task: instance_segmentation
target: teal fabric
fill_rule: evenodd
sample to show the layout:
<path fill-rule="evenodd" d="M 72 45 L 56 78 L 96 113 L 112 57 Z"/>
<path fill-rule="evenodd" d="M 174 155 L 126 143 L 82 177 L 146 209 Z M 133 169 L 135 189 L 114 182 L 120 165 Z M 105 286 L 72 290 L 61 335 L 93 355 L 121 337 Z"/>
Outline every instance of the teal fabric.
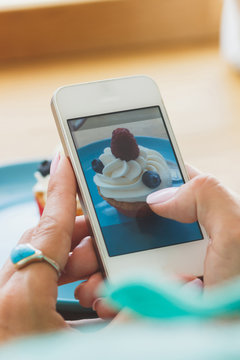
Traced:
<path fill-rule="evenodd" d="M 181 283 L 175 283 L 174 282 L 159 279 L 155 282 L 151 280 L 145 281 L 135 279 L 115 285 L 106 284 L 102 290 L 102 295 L 106 296 L 108 302 L 112 305 L 120 310 L 126 308 L 138 315 L 151 318 L 164 319 L 177 318 L 181 317 L 190 318 L 206 319 L 210 318 L 240 315 L 240 278 L 235 279 L 222 286 L 212 288 L 203 292 L 193 288 L 189 288 L 185 289 Z"/>
<path fill-rule="evenodd" d="M 107 285 L 101 290 L 111 304 L 115 304 L 119 309 L 126 308 L 137 316 L 129 323 L 118 325 L 111 324 L 104 328 L 81 328 L 77 331 L 67 331 L 26 338 L 11 342 L 0 348 L 0 360 L 43 360 L 83 359 L 94 360 L 98 359 L 111 360 L 129 359 L 146 360 L 164 359 L 171 360 L 235 360 L 240 359 L 240 322 L 239 318 L 240 300 L 240 278 L 222 287 L 207 291 L 204 295 L 200 291 L 183 288 L 181 284 L 176 284 L 164 281 L 144 281 L 135 279 L 115 285 Z M 232 319 L 223 321 L 218 318 L 227 315 Z M 237 315 L 233 321 L 232 315 Z"/>

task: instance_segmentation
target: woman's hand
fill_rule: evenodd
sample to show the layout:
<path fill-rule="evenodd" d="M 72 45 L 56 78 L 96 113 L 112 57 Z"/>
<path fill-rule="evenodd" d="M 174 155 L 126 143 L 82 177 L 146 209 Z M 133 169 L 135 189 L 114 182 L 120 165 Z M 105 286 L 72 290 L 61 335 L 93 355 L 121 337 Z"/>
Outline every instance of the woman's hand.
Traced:
<path fill-rule="evenodd" d="M 148 201 L 152 210 L 161 216 L 187 223 L 198 220 L 205 228 L 211 240 L 207 252 L 205 260 L 204 283 L 205 286 L 216 284 L 234 276 L 240 274 L 240 201 L 239 196 L 231 192 L 222 185 L 213 177 L 206 175 L 201 175 L 199 171 L 189 166 L 188 171 L 191 180 L 179 188 L 174 188 L 164 189 L 149 196 Z M 99 271 L 93 275 L 89 277 L 88 281 L 79 285 L 75 292 L 76 298 L 78 298 L 82 304 L 90 307 L 93 302 L 100 317 L 111 317 L 113 314 L 112 310 L 108 309 L 102 299 L 95 300 L 96 294 L 96 289 L 103 279 Z M 88 237 L 87 243 L 83 242 L 79 246 L 74 252 L 68 263 L 67 268 L 77 278 L 82 271 L 78 256 L 84 257 L 86 253 L 94 253 L 93 248 Z M 181 275 L 182 280 L 189 284 L 188 286 L 201 286 L 201 281 L 190 274 Z M 86 245 L 86 249 L 83 253 L 82 245 Z"/>
<path fill-rule="evenodd" d="M 240 274 L 240 200 L 239 196 L 230 191 L 221 184 L 216 178 L 206 175 L 202 175 L 193 168 L 189 168 L 190 175 L 193 179 L 179 188 L 167 188 L 154 193 L 148 196 L 147 201 L 153 211 L 161 216 L 179 221 L 185 223 L 190 223 L 198 220 L 204 227 L 210 239 L 205 259 L 204 274 L 204 285 L 209 286 L 223 281 Z"/>
<path fill-rule="evenodd" d="M 74 175 L 70 164 L 66 157 L 57 156 L 53 161 L 51 168 L 51 177 L 49 186 L 47 203 L 39 223 L 36 227 L 26 232 L 21 238 L 20 243 L 30 243 L 35 247 L 41 250 L 47 256 L 56 261 L 64 272 L 59 280 L 55 269 L 45 262 L 39 262 L 30 264 L 20 270 L 16 270 L 9 259 L 0 273 L 0 342 L 14 337 L 37 332 L 45 332 L 68 327 L 63 318 L 56 311 L 57 289 L 58 284 L 81 279 L 90 278 L 82 288 L 85 288 L 83 305 L 90 306 L 95 299 L 93 290 L 88 294 L 88 282 L 91 282 L 90 289 L 96 279 L 102 278 L 98 272 L 98 264 L 85 221 L 83 216 L 75 220 L 76 202 L 76 184 Z M 104 311 L 100 304 L 99 311 L 104 316 L 110 314 L 110 310 Z M 73 250 L 72 256 L 68 253 Z"/>

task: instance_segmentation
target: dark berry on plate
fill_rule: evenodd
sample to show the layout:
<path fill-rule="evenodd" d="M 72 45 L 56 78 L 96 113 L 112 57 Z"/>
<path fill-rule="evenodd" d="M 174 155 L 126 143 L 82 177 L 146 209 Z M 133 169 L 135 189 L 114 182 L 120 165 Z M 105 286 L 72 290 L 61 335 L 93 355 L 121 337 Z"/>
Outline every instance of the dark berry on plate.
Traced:
<path fill-rule="evenodd" d="M 161 179 L 158 173 L 151 171 L 146 171 L 142 176 L 142 180 L 144 184 L 148 187 L 153 189 L 159 186 L 161 182 Z"/>
<path fill-rule="evenodd" d="M 124 128 L 118 128 L 114 130 L 112 134 L 111 147 L 112 154 L 117 158 L 128 161 L 131 160 L 135 160 L 139 155 L 139 148 L 133 135 L 128 129 Z"/>
<path fill-rule="evenodd" d="M 97 159 L 94 159 L 91 164 L 92 164 L 92 167 L 95 172 L 98 173 L 102 174 L 102 173 L 104 166 L 101 160 Z"/>
<path fill-rule="evenodd" d="M 38 171 L 40 172 L 43 177 L 44 175 L 44 177 L 50 174 L 50 171 L 51 161 L 45 160 L 41 162 L 37 170 Z"/>

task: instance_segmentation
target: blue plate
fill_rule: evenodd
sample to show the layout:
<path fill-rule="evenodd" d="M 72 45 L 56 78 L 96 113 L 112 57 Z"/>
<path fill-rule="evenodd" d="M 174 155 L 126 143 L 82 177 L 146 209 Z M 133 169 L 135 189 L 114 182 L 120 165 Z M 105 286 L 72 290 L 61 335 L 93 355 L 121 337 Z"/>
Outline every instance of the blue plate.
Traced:
<path fill-rule="evenodd" d="M 5 166 L 0 167 L 0 227 L 1 231 L 0 250 L 0 267 L 4 264 L 11 250 L 16 244 L 25 230 L 36 225 L 39 219 L 39 212 L 33 196 L 32 189 L 35 183 L 34 173 L 39 165 L 39 161 L 35 162 L 22 163 Z M 59 286 L 57 307 L 62 310 L 66 310 L 70 311 L 79 312 L 89 311 L 79 305 L 78 301 L 74 299 L 74 289 L 80 282 Z"/>

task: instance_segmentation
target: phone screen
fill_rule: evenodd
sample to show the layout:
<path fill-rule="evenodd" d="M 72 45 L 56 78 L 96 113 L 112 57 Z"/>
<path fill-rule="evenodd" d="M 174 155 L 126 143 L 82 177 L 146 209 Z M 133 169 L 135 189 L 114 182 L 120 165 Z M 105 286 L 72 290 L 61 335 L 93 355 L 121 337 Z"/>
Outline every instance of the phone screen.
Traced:
<path fill-rule="evenodd" d="M 110 257 L 174 245 L 204 239 L 198 223 L 185 224 L 158 216 L 152 212 L 146 203 L 147 196 L 151 193 L 167 187 L 178 187 L 182 185 L 184 180 L 159 106 L 145 108 L 77 118 L 68 120 L 68 124 L 94 207 L 108 253 Z"/>

